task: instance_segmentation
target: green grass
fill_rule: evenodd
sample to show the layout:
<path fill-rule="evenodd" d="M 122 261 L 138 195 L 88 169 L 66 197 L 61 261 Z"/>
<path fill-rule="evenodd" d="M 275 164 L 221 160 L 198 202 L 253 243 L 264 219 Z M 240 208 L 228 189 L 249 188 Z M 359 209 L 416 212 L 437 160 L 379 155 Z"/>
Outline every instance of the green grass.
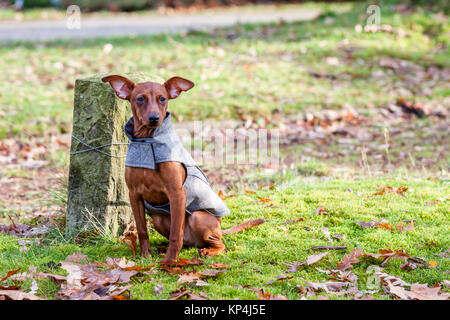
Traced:
<path fill-rule="evenodd" d="M 437 261 L 438 268 L 423 267 L 410 271 L 401 271 L 399 260 L 390 260 L 384 268 L 386 273 L 397 276 L 410 283 L 426 283 L 431 286 L 447 278 L 445 273 L 449 266 L 448 259 L 436 255 L 447 249 L 450 244 L 448 232 L 448 199 L 433 206 L 426 205 L 440 198 L 449 197 L 448 183 L 438 180 L 377 178 L 352 181 L 339 179 L 323 182 L 319 178 L 290 178 L 271 190 L 263 189 L 254 194 L 239 193 L 235 196 L 227 198 L 226 202 L 233 213 L 224 219 L 223 227 L 227 228 L 248 219 L 263 217 L 270 221 L 256 228 L 237 234 L 224 236 L 224 241 L 228 249 L 224 254 L 206 259 L 208 263 L 227 263 L 231 265 L 226 273 L 207 281 L 212 285 L 193 290 L 205 292 L 212 299 L 257 299 L 255 292 L 232 286 L 238 284 L 261 288 L 267 292 L 284 295 L 291 299 L 301 298 L 294 286 L 303 285 L 305 281 L 324 282 L 328 276 L 317 271 L 315 267 L 323 269 L 334 268 L 346 253 L 355 248 L 364 248 L 365 252 L 378 253 L 379 249 L 403 249 L 412 256 Z M 78 244 L 63 238 L 55 230 L 42 241 L 50 245 L 34 245 L 27 252 L 21 253 L 16 238 L 0 234 L 0 275 L 19 267 L 25 270 L 30 266 L 37 266 L 40 271 L 64 274 L 62 269 L 52 269 L 43 265 L 51 261 L 58 262 L 65 259 L 71 253 L 80 251 L 88 255 L 90 261 L 103 261 L 108 257 L 125 257 L 132 259 L 131 251 L 123 245 L 100 238 L 93 242 Z M 169 292 L 175 290 L 178 277 L 159 270 L 153 276 L 137 276 L 130 291 L 132 299 L 164 299 L 169 297 Z M 319 252 L 310 250 L 311 246 L 330 245 L 321 231 L 323 227 L 328 228 L 331 234 L 344 234 L 346 239 L 333 241 L 333 245 L 349 244 L 347 250 L 331 251 L 329 255 L 313 266 L 300 267 L 293 279 L 275 282 L 269 285 L 265 283 L 284 273 L 288 267 L 281 262 L 304 261 L 308 255 Z M 415 219 L 414 230 L 402 233 L 379 228 L 361 229 L 355 222 L 388 220 L 394 227 L 400 220 Z M 359 290 L 365 290 L 368 275 L 365 270 L 371 265 L 378 265 L 381 261 L 371 258 L 360 258 L 361 262 L 354 266 L 354 273 L 359 276 L 358 284 Z M 163 256 L 156 253 L 155 247 L 168 241 L 152 229 L 149 240 L 153 248 L 152 258 L 146 259 L 137 258 L 135 262 L 147 265 L 160 261 Z M 405 198 L 394 194 L 374 196 L 378 186 L 383 185 L 408 187 Z M 40 289 L 39 294 L 50 299 L 59 288 L 48 280 L 38 281 Z M 182 258 L 191 258 L 197 254 L 195 248 L 186 248 L 181 251 Z M 286 225 L 290 232 L 286 233 L 281 227 L 282 222 L 301 217 L 304 221 Z M 166 290 L 160 295 L 153 295 L 153 287 L 161 281 Z M 270 207 L 257 200 L 257 196 L 270 198 L 275 206 Z M 322 205 L 327 211 L 327 215 L 316 215 L 313 210 Z M 380 299 L 390 299 L 380 293 L 373 295 Z M 31 281 L 23 284 L 24 288 L 31 285 Z M 196 267 L 200 271 L 206 267 Z"/>
<path fill-rule="evenodd" d="M 362 114 L 369 116 L 401 96 L 397 88 L 406 88 L 411 94 L 407 99 L 424 104 L 444 104 L 449 91 L 445 81 L 422 81 L 416 85 L 410 85 L 411 76 L 393 72 L 379 65 L 381 58 L 401 59 L 413 64 L 423 71 L 428 67 L 448 70 L 448 19 L 436 17 L 434 12 L 423 11 L 401 14 L 394 10 L 395 1 L 383 1 L 382 22 L 402 29 L 409 34 L 403 37 L 390 33 L 357 33 L 355 25 L 364 23 L 365 5 L 357 3 L 321 6 L 325 13 L 313 22 L 261 25 L 244 25 L 207 32 L 189 32 L 185 34 L 111 38 L 91 40 L 7 44 L 0 46 L 0 138 L 17 137 L 26 141 L 27 137 L 71 131 L 74 79 L 100 73 L 145 72 L 167 78 L 176 74 L 193 80 L 197 87 L 171 103 L 170 108 L 178 121 L 251 117 L 257 120 L 279 109 L 283 115 L 328 108 L 354 107 Z M 342 145 L 333 141 L 325 143 L 310 142 L 281 149 L 281 159 L 294 154 L 294 169 L 267 175 L 256 170 L 234 180 L 226 202 L 232 213 L 222 221 L 224 229 L 248 219 L 264 218 L 270 221 L 256 228 L 223 238 L 228 250 L 220 256 L 207 259 L 208 263 L 227 263 L 231 265 L 226 273 L 207 281 L 212 285 L 196 289 L 215 299 L 257 299 L 255 292 L 233 286 L 237 284 L 264 288 L 268 293 L 284 295 L 291 299 L 301 298 L 295 287 L 308 281 L 325 282 L 328 276 L 315 270 L 334 268 L 346 253 L 355 248 L 364 248 L 365 252 L 377 253 L 379 249 L 403 249 L 412 256 L 437 261 L 438 268 L 424 267 L 402 272 L 398 259 L 389 261 L 384 271 L 411 283 L 417 282 L 432 285 L 448 277 L 448 259 L 437 255 L 449 247 L 449 193 L 447 176 L 448 166 L 447 139 L 445 130 L 435 129 L 435 119 L 428 118 L 397 125 L 390 138 L 389 168 L 384 150 L 379 148 L 383 142 L 383 124 L 375 124 L 367 129 L 378 136 L 368 143 L 368 167 L 360 167 L 360 142 L 356 137 L 351 145 Z M 51 268 L 45 264 L 64 260 L 71 253 L 80 251 L 88 255 L 90 261 L 105 261 L 106 257 L 133 257 L 130 249 L 112 239 L 94 234 L 80 242 L 64 237 L 61 225 L 23 253 L 17 238 L 0 233 L 0 277 L 10 270 L 37 266 L 39 271 L 64 274 L 64 270 Z M 67 173 L 68 152 L 58 151 L 48 155 L 49 167 L 42 171 L 19 168 L 0 168 L 0 179 L 16 179 L 18 186 L 4 187 L 6 196 L 1 199 L 0 217 L 3 224 L 11 216 L 18 222 L 30 216 L 23 204 L 39 207 L 57 205 L 63 212 L 67 196 L 64 178 L 57 182 L 53 178 L 64 166 Z M 177 277 L 158 270 L 155 274 L 134 277 L 131 299 L 165 299 L 176 288 Z M 313 246 L 329 244 L 322 231 L 324 226 L 333 234 L 344 234 L 345 240 L 333 240 L 333 245 L 349 244 L 346 251 L 334 251 L 315 265 L 300 267 L 293 279 L 264 285 L 289 268 L 281 262 L 302 261 L 318 251 L 309 250 Z M 415 219 L 414 230 L 402 233 L 379 228 L 361 229 L 355 222 L 387 219 L 394 227 L 399 221 Z M 361 258 L 354 268 L 360 290 L 366 289 L 367 267 L 381 263 L 374 258 Z M 164 257 L 156 252 L 156 247 L 168 241 L 151 229 L 152 258 L 146 259 L 136 258 L 135 262 L 146 266 L 160 261 Z M 39 296 L 52 300 L 60 287 L 47 279 L 39 281 Z M 378 186 L 409 187 L 404 197 L 393 194 L 374 196 Z M 275 183 L 275 188 L 259 190 L 256 194 L 244 194 L 242 187 L 255 190 L 261 184 Z M 181 258 L 191 258 L 197 255 L 196 248 L 182 249 Z M 282 222 L 302 217 L 303 221 L 286 225 L 289 233 L 281 228 Z M 153 295 L 153 289 L 160 281 L 166 290 L 160 295 Z M 326 209 L 327 215 L 313 214 L 320 205 Z M 108 54 L 103 50 L 105 44 L 113 44 L 113 50 Z M 417 164 L 408 162 L 406 151 L 411 153 Z M 268 204 L 257 200 L 257 196 L 272 199 Z M 30 279 L 21 284 L 25 290 L 32 284 Z M 376 299 L 392 299 L 377 292 Z M 422 159 L 433 161 L 421 168 Z M 320 73 L 325 77 L 314 77 L 311 73 Z M 42 182 L 34 187 L 32 181 Z M 430 89 L 425 95 L 421 89 Z"/>
<path fill-rule="evenodd" d="M 406 77 L 379 66 L 380 58 L 385 57 L 405 60 L 420 67 L 435 66 L 442 68 L 449 68 L 448 36 L 449 28 L 447 17 L 437 18 L 433 12 L 424 11 L 405 14 L 394 11 L 393 2 L 385 1 L 382 7 L 382 22 L 405 30 L 407 37 L 385 32 L 359 33 L 354 29 L 357 24 L 364 25 L 365 4 L 351 3 L 344 6 L 329 6 L 320 17 L 311 22 L 289 23 L 262 25 L 243 25 L 207 32 L 189 32 L 185 34 L 168 34 L 132 37 L 118 37 L 90 40 L 60 41 L 45 43 L 14 43 L 0 47 L 0 115 L 0 138 L 15 136 L 40 135 L 44 132 L 71 131 L 74 80 L 97 73 L 108 74 L 131 72 L 145 72 L 167 78 L 176 74 L 193 80 L 197 85 L 192 91 L 171 103 L 170 107 L 178 121 L 211 118 L 219 120 L 242 117 L 262 118 L 277 109 L 284 114 L 295 114 L 301 111 L 350 106 L 367 113 L 376 112 L 377 107 L 393 102 L 404 94 L 393 88 L 406 88 L 412 94 L 408 99 L 423 104 L 440 102 L 448 90 L 443 80 L 433 84 L 423 81 L 411 87 Z M 313 77 L 312 72 L 334 77 L 334 82 L 325 77 Z M 114 49 L 108 54 L 103 51 L 106 44 L 112 44 Z M 430 91 L 426 95 L 420 91 L 424 88 Z M 382 80 L 372 75 L 382 74 Z"/>

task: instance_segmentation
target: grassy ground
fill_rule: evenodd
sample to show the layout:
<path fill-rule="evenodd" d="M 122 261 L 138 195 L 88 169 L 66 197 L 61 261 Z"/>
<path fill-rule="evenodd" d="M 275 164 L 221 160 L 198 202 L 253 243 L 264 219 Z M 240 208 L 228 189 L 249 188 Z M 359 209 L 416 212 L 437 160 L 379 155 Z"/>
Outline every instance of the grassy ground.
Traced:
<path fill-rule="evenodd" d="M 448 86 L 439 73 L 434 79 L 428 70 L 448 71 L 448 19 L 427 11 L 397 12 L 392 1 L 382 6 L 382 22 L 403 29 L 407 35 L 391 32 L 368 33 L 355 31 L 355 25 L 363 23 L 363 4 L 346 4 L 339 14 L 331 5 L 323 16 L 311 23 L 240 26 L 208 32 L 129 38 L 114 38 L 89 41 L 7 45 L 0 48 L 0 98 L 0 138 L 30 140 L 45 133 L 60 134 L 71 130 L 73 79 L 95 73 L 143 71 L 167 77 L 176 74 L 192 79 L 198 86 L 188 95 L 170 105 L 179 120 L 206 118 L 261 118 L 277 109 L 284 115 L 298 112 L 351 106 L 369 117 L 400 97 L 425 105 L 447 107 Z M 393 259 L 386 264 L 383 271 L 411 283 L 426 283 L 431 286 L 448 278 L 448 257 L 439 255 L 449 247 L 448 166 L 448 127 L 430 117 L 393 126 L 389 155 L 383 150 L 383 123 L 374 124 L 367 132 L 378 135 L 369 143 L 368 163 L 362 166 L 358 137 L 348 146 L 334 139 L 292 145 L 282 151 L 282 158 L 307 156 L 307 160 L 297 161 L 275 174 L 250 171 L 224 193 L 232 214 L 224 219 L 223 227 L 227 228 L 248 219 L 265 217 L 269 222 L 240 234 L 224 236 L 228 252 L 205 261 L 230 264 L 226 272 L 206 281 L 211 285 L 191 290 L 202 291 L 214 299 L 257 299 L 256 292 L 234 285 L 255 287 L 293 299 L 301 298 L 297 285 L 304 286 L 306 281 L 324 283 L 329 276 L 315 269 L 334 269 L 340 260 L 353 249 L 362 248 L 368 253 L 377 253 L 381 249 L 404 250 L 412 257 L 425 258 L 427 265 L 406 272 L 400 268 L 401 261 Z M 63 235 L 67 180 L 68 146 L 58 142 L 59 148 L 51 149 L 45 157 L 49 164 L 39 170 L 14 165 L 0 168 L 0 222 L 7 223 L 10 216 L 15 222 L 35 223 L 32 212 L 54 214 L 55 225 L 49 234 L 40 239 L 41 244 L 31 243 L 24 249 L 18 238 L 0 233 L 0 277 L 14 269 L 36 266 L 39 271 L 64 274 L 64 270 L 47 263 L 63 261 L 70 253 L 81 251 L 92 261 L 104 262 L 107 257 L 125 257 L 133 259 L 131 250 L 115 240 L 96 234 L 75 241 Z M 178 277 L 155 268 L 153 273 L 132 278 L 131 299 L 166 299 L 177 287 Z M 299 267 L 293 278 L 266 284 L 289 269 L 283 262 L 305 261 L 308 255 L 319 253 L 312 246 L 349 244 L 346 250 L 333 250 L 317 264 Z M 368 266 L 380 264 L 380 259 L 361 257 L 352 270 L 358 277 L 359 291 L 367 290 Z M 156 247 L 168 242 L 153 230 L 149 231 L 153 253 L 150 259 L 134 258 L 135 262 L 146 266 L 159 262 L 163 257 Z M 38 296 L 53 300 L 60 287 L 48 279 L 38 280 Z M 406 187 L 405 197 L 395 194 L 375 195 L 379 186 Z M 377 227 L 362 229 L 356 222 L 378 221 L 386 219 L 394 230 Z M 414 231 L 400 232 L 394 227 L 401 221 L 414 219 Z M 385 66 L 381 58 L 396 62 L 405 61 L 414 71 Z M 181 258 L 196 257 L 196 249 L 182 249 Z M 378 299 L 393 299 L 382 290 L 371 295 Z M 323 228 L 327 228 L 331 235 L 340 234 L 345 238 L 328 240 Z M 161 294 L 154 294 L 154 287 L 161 282 L 164 288 Z M 327 211 L 323 216 L 314 213 L 320 205 Z M 27 291 L 31 286 L 32 280 L 26 280 L 21 286 Z M 298 218 L 303 220 L 283 226 L 283 222 Z M 409 165 L 404 165 L 409 153 L 414 156 Z M 332 299 L 350 298 L 326 294 Z"/>
<path fill-rule="evenodd" d="M 376 112 L 378 107 L 391 103 L 400 97 L 431 106 L 442 105 L 449 92 L 446 82 L 430 79 L 425 67 L 448 68 L 448 18 L 427 11 L 405 14 L 394 10 L 394 6 L 388 2 L 382 7 L 382 23 L 397 27 L 404 31 L 368 33 L 356 31 L 355 25 L 365 25 L 365 5 L 356 3 L 341 7 L 330 6 L 322 16 L 313 22 L 264 25 L 243 25 L 211 32 L 191 32 L 184 35 L 166 35 L 30 44 L 13 44 L 0 47 L 0 80 L 3 84 L 0 89 L 0 137 L 38 135 L 50 131 L 68 132 L 71 127 L 73 90 L 74 79 L 97 73 L 108 74 L 141 71 L 167 78 L 176 74 L 192 80 L 198 85 L 189 94 L 189 102 L 175 100 L 170 107 L 179 121 L 204 118 L 226 119 L 244 117 L 261 118 L 276 110 L 288 115 L 311 109 L 352 107 L 367 113 Z M 413 72 L 408 73 L 389 66 L 390 61 L 412 64 Z"/>
<path fill-rule="evenodd" d="M 219 256 L 207 259 L 207 263 L 225 263 L 230 264 L 226 273 L 208 281 L 212 285 L 196 289 L 204 292 L 212 299 L 256 299 L 256 293 L 232 285 L 237 284 L 260 288 L 273 294 L 281 294 L 291 299 L 301 298 L 295 285 L 304 285 L 305 281 L 324 282 L 328 276 L 315 269 L 333 269 L 350 249 L 364 248 L 365 252 L 378 253 L 379 249 L 404 250 L 413 257 L 421 257 L 428 261 L 435 260 L 438 267 L 432 268 L 428 266 L 405 272 L 400 269 L 400 261 L 392 260 L 385 267 L 385 273 L 397 276 L 410 283 L 418 282 L 432 285 L 449 277 L 443 272 L 449 268 L 447 259 L 437 255 L 449 247 L 448 226 L 448 205 L 445 201 L 429 205 L 441 197 L 449 197 L 447 184 L 442 180 L 368 179 L 352 181 L 337 179 L 324 182 L 316 178 L 296 177 L 270 190 L 266 187 L 254 194 L 240 193 L 225 199 L 233 214 L 224 219 L 224 228 L 229 227 L 247 219 L 263 217 L 270 221 L 263 225 L 236 235 L 227 235 L 224 241 L 229 251 Z M 109 242 L 104 238 L 93 239 L 89 242 L 78 244 L 65 239 L 55 232 L 43 242 L 49 245 L 32 245 L 28 251 L 22 253 L 15 237 L 0 236 L 1 275 L 12 269 L 37 266 L 39 271 L 64 274 L 64 271 L 53 269 L 44 265 L 52 261 L 57 262 L 74 252 L 80 251 L 88 255 L 91 261 L 104 261 L 107 256 L 132 258 L 131 251 L 122 244 Z M 158 270 L 154 275 L 138 277 L 132 283 L 131 295 L 133 299 L 164 299 L 169 297 L 169 293 L 177 288 L 177 276 Z M 292 279 L 267 285 L 265 283 L 284 273 L 288 267 L 281 262 L 304 261 L 308 255 L 319 252 L 310 249 L 313 245 L 336 245 L 349 244 L 347 250 L 335 250 L 315 265 L 300 267 Z M 380 260 L 366 257 L 354 266 L 354 273 L 359 276 L 358 286 L 361 291 L 365 290 L 368 274 L 365 270 L 371 265 L 378 265 Z M 158 262 L 163 256 L 156 251 L 157 246 L 168 242 L 155 231 L 150 230 L 150 241 L 153 248 L 153 256 L 149 259 L 139 259 L 135 261 L 147 265 Z M 394 194 L 375 196 L 378 186 L 409 187 L 404 197 Z M 383 218 L 395 227 L 393 231 L 379 228 L 361 229 L 357 222 L 379 221 Z M 59 287 L 48 280 L 42 280 L 37 294 L 50 299 Z M 400 233 L 395 226 L 399 221 L 414 219 L 414 230 Z M 325 226 L 331 234 L 342 234 L 346 238 L 329 243 L 322 230 Z M 196 255 L 196 249 L 183 249 L 181 257 L 190 258 Z M 153 287 L 161 282 L 165 289 L 162 294 L 153 295 Z M 318 215 L 313 212 L 320 206 L 326 209 L 327 215 Z M 283 222 L 301 217 L 305 220 L 282 226 Z M 257 196 L 271 199 L 270 206 L 258 200 Z M 373 296 L 382 299 L 390 298 L 381 291 Z M 32 284 L 24 282 L 24 288 Z"/>

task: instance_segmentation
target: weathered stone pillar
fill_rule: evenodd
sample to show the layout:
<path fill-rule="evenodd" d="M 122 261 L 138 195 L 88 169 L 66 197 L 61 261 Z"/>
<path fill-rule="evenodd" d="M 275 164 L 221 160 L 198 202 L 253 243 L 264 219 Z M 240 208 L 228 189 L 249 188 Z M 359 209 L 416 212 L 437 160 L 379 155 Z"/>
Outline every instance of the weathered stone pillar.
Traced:
<path fill-rule="evenodd" d="M 94 147 L 115 143 L 124 143 L 128 142 L 122 128 L 131 115 L 129 102 L 117 98 L 109 84 L 101 81 L 102 77 L 107 75 L 98 75 L 75 81 L 73 124 L 68 191 L 68 200 L 66 216 L 66 231 L 67 235 L 73 235 L 82 230 L 90 230 L 93 226 L 106 230 L 116 236 L 131 219 L 132 215 L 127 188 L 124 177 L 124 166 L 125 158 L 116 156 L 125 156 L 127 149 L 126 144 L 105 146 L 99 150 L 110 155 L 106 155 L 95 150 L 79 152 L 90 148 L 79 141 Z M 151 77 L 140 74 L 124 74 L 134 82 L 151 81 Z"/>

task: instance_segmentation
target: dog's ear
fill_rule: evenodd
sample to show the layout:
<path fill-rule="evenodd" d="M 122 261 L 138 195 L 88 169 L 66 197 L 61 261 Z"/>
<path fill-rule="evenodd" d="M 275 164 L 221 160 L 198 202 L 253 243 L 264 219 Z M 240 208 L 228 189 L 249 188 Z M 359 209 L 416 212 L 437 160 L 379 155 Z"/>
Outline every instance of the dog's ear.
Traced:
<path fill-rule="evenodd" d="M 117 75 L 112 75 L 102 78 L 103 83 L 104 82 L 109 82 L 109 83 L 115 92 L 118 97 L 125 100 L 130 100 L 130 96 L 133 89 L 134 89 L 135 83 L 130 80 L 124 77 Z"/>
<path fill-rule="evenodd" d="M 194 87 L 194 83 L 192 81 L 179 77 L 176 76 L 171 78 L 164 83 L 164 87 L 165 87 L 169 95 L 169 99 L 174 99 L 178 97 L 182 91 L 187 91 Z"/>

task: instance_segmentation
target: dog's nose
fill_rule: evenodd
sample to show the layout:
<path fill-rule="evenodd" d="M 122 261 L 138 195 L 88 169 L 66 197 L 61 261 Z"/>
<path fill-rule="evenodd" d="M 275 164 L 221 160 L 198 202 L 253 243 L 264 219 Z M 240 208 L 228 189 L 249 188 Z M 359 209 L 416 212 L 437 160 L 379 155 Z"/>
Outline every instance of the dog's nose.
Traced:
<path fill-rule="evenodd" d="M 153 114 L 150 114 L 148 119 L 149 119 L 150 124 L 154 125 L 158 123 L 159 121 L 159 115 L 155 113 L 151 113 Z"/>

